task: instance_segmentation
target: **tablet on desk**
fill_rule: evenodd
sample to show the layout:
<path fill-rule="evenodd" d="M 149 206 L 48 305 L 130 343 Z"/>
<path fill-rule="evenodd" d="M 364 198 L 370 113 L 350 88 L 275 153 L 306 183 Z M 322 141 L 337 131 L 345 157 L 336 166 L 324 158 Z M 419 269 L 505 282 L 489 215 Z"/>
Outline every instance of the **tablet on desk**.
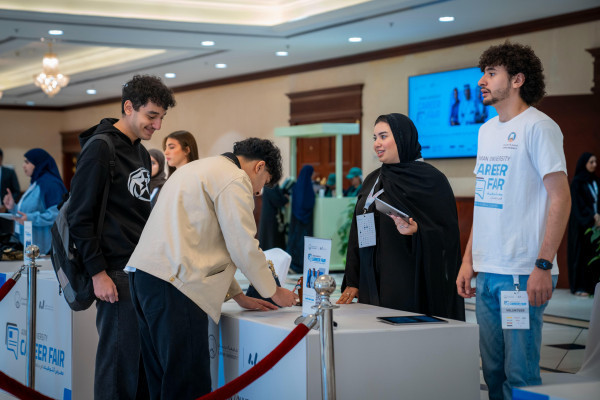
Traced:
<path fill-rule="evenodd" d="M 409 223 L 409 221 L 410 217 L 405 213 L 390 205 L 384 201 L 379 199 L 380 198 L 376 198 L 375 201 L 376 205 L 376 209 L 380 212 L 386 215 L 393 215 L 402 218 L 405 222 Z"/>
<path fill-rule="evenodd" d="M 434 323 L 447 323 L 448 321 L 437 317 L 426 315 L 413 315 L 411 316 L 401 316 L 381 317 L 377 317 L 377 319 L 383 322 L 395 325 L 425 324 Z"/>

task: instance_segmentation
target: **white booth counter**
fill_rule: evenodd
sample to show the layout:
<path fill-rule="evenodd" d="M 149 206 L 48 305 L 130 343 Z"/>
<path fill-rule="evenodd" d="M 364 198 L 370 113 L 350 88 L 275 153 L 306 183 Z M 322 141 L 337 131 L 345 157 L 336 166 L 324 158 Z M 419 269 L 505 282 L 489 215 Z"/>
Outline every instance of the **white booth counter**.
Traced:
<path fill-rule="evenodd" d="M 334 329 L 334 340 L 337 398 L 346 400 L 357 399 L 447 399 L 480 399 L 478 325 L 451 320 L 447 323 L 404 326 L 394 326 L 376 320 L 377 316 L 411 315 L 411 313 L 354 303 L 333 310 L 333 318 L 337 325 Z M 223 305 L 223 314 L 218 326 L 210 323 L 209 334 L 213 388 L 220 387 L 244 373 L 273 350 L 295 327 L 294 320 L 301 315 L 301 307 L 296 307 L 270 312 L 245 311 L 232 301 Z M 278 399 L 321 399 L 320 343 L 318 330 L 311 330 L 308 335 L 273 368 L 238 394 L 236 398 L 249 400 Z"/>
<path fill-rule="evenodd" d="M 513 389 L 513 400 L 587 400 L 598 399 L 600 396 L 600 381 L 586 380 L 572 381 L 567 384 L 556 384 L 526 387 Z"/>
<path fill-rule="evenodd" d="M 72 312 L 59 290 L 58 282 L 49 259 L 40 259 L 35 262 L 40 265 L 37 282 L 36 314 L 37 314 L 35 361 L 36 366 L 35 389 L 45 395 L 60 400 L 93 400 L 94 361 L 98 338 L 95 326 L 95 306 L 93 305 L 86 311 Z M 0 370 L 21 383 L 26 384 L 27 361 L 28 354 L 27 341 L 27 273 L 25 269 L 21 278 L 0 303 Z M 2 261 L 0 265 L 0 286 L 17 271 L 23 263 L 15 261 Z"/>

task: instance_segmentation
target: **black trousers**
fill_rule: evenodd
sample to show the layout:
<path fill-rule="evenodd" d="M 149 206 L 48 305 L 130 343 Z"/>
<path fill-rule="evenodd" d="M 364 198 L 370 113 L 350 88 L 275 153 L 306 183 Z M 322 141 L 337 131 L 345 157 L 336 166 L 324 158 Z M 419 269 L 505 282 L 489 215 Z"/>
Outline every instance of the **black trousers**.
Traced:
<path fill-rule="evenodd" d="M 95 367 L 94 400 L 143 400 L 148 398 L 148 390 L 143 368 L 140 351 L 140 339 L 136 315 L 131 301 L 128 276 L 123 270 L 108 270 L 107 273 L 116 285 L 120 301 L 113 303 L 96 300 L 96 325 L 99 336 Z"/>
<path fill-rule="evenodd" d="M 141 341 L 142 358 L 147 377 L 151 399 L 162 400 L 175 399 L 180 400 L 195 399 L 211 391 L 210 361 L 208 339 L 208 317 L 204 311 L 171 284 L 142 271 L 138 270 L 130 275 L 130 287 L 133 304 L 137 315 Z"/>

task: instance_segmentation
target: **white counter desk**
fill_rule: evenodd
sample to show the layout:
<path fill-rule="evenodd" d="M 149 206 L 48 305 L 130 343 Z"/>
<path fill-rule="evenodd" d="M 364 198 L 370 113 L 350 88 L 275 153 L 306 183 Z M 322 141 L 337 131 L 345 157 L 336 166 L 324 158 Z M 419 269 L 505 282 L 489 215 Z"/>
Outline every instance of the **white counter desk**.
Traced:
<path fill-rule="evenodd" d="M 72 312 L 63 297 L 59 292 L 59 286 L 49 259 L 41 259 L 36 262 L 42 266 L 38 274 L 37 284 L 36 369 L 35 389 L 48 396 L 60 400 L 93 400 L 94 361 L 98 338 L 95 326 L 95 308 L 94 304 L 86 311 Z M 27 355 L 27 275 L 25 271 L 21 278 L 0 303 L 0 370 L 26 385 Z M 24 263 L 15 261 L 2 261 L 0 265 L 0 286 Z"/>
<path fill-rule="evenodd" d="M 337 398 L 346 400 L 357 399 L 445 399 L 476 400 L 480 398 L 478 326 L 457 321 L 441 324 L 395 326 L 376 321 L 376 316 L 409 315 L 410 313 L 353 303 L 334 310 L 333 316 L 338 325 L 334 330 L 334 338 Z M 223 315 L 218 327 L 211 323 L 209 334 L 213 388 L 220 387 L 245 372 L 262 359 L 295 328 L 294 321 L 301 313 L 301 308 L 297 307 L 270 312 L 243 311 L 236 303 L 230 302 L 223 305 Z M 312 331 L 270 371 L 239 393 L 239 399 L 257 400 L 282 398 L 289 399 L 321 399 L 320 347 L 318 331 Z"/>
<path fill-rule="evenodd" d="M 514 389 L 513 396 L 513 400 L 587 400 L 598 399 L 600 396 L 600 380 L 583 379 L 568 383 L 564 383 L 518 388 Z"/>

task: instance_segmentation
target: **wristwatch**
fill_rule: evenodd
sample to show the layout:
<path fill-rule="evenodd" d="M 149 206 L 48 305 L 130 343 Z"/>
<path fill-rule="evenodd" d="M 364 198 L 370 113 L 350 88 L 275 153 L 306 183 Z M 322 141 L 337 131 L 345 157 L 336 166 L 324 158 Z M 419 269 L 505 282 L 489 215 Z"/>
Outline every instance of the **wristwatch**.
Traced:
<path fill-rule="evenodd" d="M 535 263 L 535 266 L 543 270 L 548 270 L 552 269 L 553 264 L 549 261 L 544 259 L 537 259 Z"/>

